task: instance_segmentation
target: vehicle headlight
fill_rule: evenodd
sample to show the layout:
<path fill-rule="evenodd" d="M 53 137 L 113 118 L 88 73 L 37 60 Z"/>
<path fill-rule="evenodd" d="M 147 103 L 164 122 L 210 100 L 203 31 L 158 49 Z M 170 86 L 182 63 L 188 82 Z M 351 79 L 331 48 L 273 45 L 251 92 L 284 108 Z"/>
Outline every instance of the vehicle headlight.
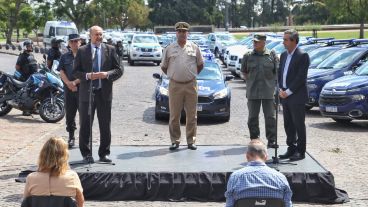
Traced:
<path fill-rule="evenodd" d="M 308 89 L 314 90 L 318 88 L 318 85 L 314 84 L 308 84 L 307 87 L 308 85 Z"/>
<path fill-rule="evenodd" d="M 160 51 L 160 47 L 155 47 L 154 46 L 153 51 L 157 52 L 155 51 Z"/>
<path fill-rule="evenodd" d="M 310 83 L 315 82 L 317 80 L 315 79 L 308 79 L 307 82 Z"/>
<path fill-rule="evenodd" d="M 351 93 L 355 93 L 359 92 L 363 90 L 368 90 L 368 86 L 364 86 L 364 87 L 349 89 L 351 90 L 348 89 L 347 91 Z"/>
<path fill-rule="evenodd" d="M 168 96 L 168 89 L 164 88 L 165 87 L 160 87 L 159 90 L 159 92 L 161 95 Z"/>
<path fill-rule="evenodd" d="M 135 49 L 135 51 L 139 52 L 140 50 L 140 48 L 138 47 L 133 48 Z"/>
<path fill-rule="evenodd" d="M 220 99 L 226 97 L 228 95 L 228 91 L 227 88 L 225 88 L 221 90 L 215 93 L 214 93 L 213 97 L 214 95 L 214 99 Z"/>
<path fill-rule="evenodd" d="M 352 95 L 351 98 L 353 101 L 360 101 L 365 99 L 365 96 L 360 94 L 361 95 Z"/>

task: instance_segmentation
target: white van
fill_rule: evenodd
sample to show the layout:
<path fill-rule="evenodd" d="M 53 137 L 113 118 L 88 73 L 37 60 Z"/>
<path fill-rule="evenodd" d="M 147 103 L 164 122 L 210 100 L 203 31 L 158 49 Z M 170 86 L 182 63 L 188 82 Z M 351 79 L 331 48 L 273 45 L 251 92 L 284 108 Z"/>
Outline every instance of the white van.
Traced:
<path fill-rule="evenodd" d="M 43 39 L 44 46 L 47 48 L 51 47 L 51 40 L 54 38 L 60 39 L 64 40 L 65 43 L 67 43 L 69 34 L 78 34 L 78 30 L 74 22 L 62 21 L 47 21 L 44 28 Z"/>

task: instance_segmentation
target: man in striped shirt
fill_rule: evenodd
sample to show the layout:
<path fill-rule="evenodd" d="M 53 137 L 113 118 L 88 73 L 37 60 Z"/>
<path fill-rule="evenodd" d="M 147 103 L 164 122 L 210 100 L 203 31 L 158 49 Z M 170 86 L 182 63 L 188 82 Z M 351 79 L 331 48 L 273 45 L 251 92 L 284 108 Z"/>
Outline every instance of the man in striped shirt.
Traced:
<path fill-rule="evenodd" d="M 292 192 L 285 176 L 279 172 L 267 166 L 265 162 L 267 159 L 267 149 L 263 142 L 258 139 L 254 139 L 248 144 L 246 156 L 248 161 L 247 166 L 232 173 L 227 184 L 227 191 L 225 192 L 226 202 L 226 207 L 233 207 L 236 201 L 237 200 L 243 198 L 279 198 L 284 200 L 285 207 L 289 207 L 292 206 L 291 200 Z"/>

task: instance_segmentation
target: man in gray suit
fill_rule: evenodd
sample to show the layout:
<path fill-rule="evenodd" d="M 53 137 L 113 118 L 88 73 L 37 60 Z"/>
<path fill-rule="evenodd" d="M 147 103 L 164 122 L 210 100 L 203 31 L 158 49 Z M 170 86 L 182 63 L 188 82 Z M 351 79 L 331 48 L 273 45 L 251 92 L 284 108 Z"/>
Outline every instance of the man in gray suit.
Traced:
<path fill-rule="evenodd" d="M 287 137 L 288 150 L 285 154 L 278 156 L 282 159 L 286 159 L 288 158 L 293 161 L 300 160 L 305 158 L 306 146 L 305 107 L 308 100 L 307 79 L 308 68 L 310 64 L 309 56 L 298 48 L 299 36 L 297 30 L 288 30 L 284 32 L 283 43 L 287 51 L 281 54 L 278 77 L 279 83 L 279 94 L 283 108 L 284 126 Z"/>
<path fill-rule="evenodd" d="M 118 58 L 114 47 L 106 44 L 102 43 L 103 37 L 103 31 L 101 27 L 97 26 L 90 27 L 90 33 L 91 43 L 81 47 L 78 51 L 75 59 L 73 75 L 80 80 L 79 97 L 80 130 L 79 139 L 79 145 L 81 153 L 85 162 L 90 163 L 94 162 L 89 144 L 90 130 L 90 117 L 88 113 L 89 103 L 89 96 L 92 91 L 93 96 L 91 116 L 93 121 L 94 113 L 97 107 L 97 115 L 99 123 L 100 133 L 100 146 L 98 152 L 100 162 L 112 162 L 109 157 L 110 153 L 111 135 L 111 116 L 112 90 L 113 82 L 122 76 L 122 69 L 118 61 Z M 90 86 L 91 80 L 93 86 L 90 92 Z"/>

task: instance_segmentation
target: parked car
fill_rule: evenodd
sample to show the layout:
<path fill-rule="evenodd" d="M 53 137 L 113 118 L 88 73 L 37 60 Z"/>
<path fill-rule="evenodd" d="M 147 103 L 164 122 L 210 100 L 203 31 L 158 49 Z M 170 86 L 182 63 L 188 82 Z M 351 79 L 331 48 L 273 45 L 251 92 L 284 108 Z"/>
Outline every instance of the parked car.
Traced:
<path fill-rule="evenodd" d="M 130 49 L 128 58 L 128 62 L 132 67 L 136 61 L 148 61 L 156 63 L 158 66 L 161 62 L 162 56 L 162 48 L 158 41 L 157 37 L 155 35 L 151 34 L 134 34 L 131 41 L 129 41 L 130 46 L 129 49 Z"/>
<path fill-rule="evenodd" d="M 220 67 L 215 61 L 205 60 L 204 67 L 200 74 L 199 73 L 197 77 L 198 91 L 198 98 L 197 113 L 199 117 L 215 117 L 221 120 L 225 121 L 229 121 L 230 117 L 230 111 L 231 91 L 226 82 L 234 78 L 230 75 L 224 76 Z M 163 119 L 167 119 L 169 116 L 169 95 L 168 90 L 169 80 L 165 74 L 154 73 L 153 76 L 157 81 L 155 92 L 155 98 L 156 102 L 155 111 L 155 119 L 159 120 Z M 184 116 L 184 110 L 182 114 Z"/>
<path fill-rule="evenodd" d="M 221 53 L 226 46 L 236 42 L 236 41 L 232 34 L 228 33 L 210 33 L 207 38 L 207 45 L 208 45 L 210 50 L 214 53 L 216 57 L 220 57 Z"/>
<path fill-rule="evenodd" d="M 319 103 L 319 108 L 322 115 L 326 117 L 329 117 L 338 122 L 344 123 L 349 122 L 355 119 L 361 119 L 368 120 L 368 62 L 359 67 L 353 74 L 346 73 L 346 75 L 335 80 L 328 82 L 323 88 L 320 96 Z"/>
<path fill-rule="evenodd" d="M 344 72 L 354 70 L 364 62 L 368 57 L 368 45 L 360 45 L 352 47 L 343 49 L 337 51 L 319 64 L 316 69 L 309 69 L 308 72 L 307 83 L 309 95 L 309 100 L 306 105 L 306 109 L 310 109 L 315 106 L 318 106 L 318 102 L 320 93 L 324 85 L 328 82 L 338 78 L 344 75 Z"/>

